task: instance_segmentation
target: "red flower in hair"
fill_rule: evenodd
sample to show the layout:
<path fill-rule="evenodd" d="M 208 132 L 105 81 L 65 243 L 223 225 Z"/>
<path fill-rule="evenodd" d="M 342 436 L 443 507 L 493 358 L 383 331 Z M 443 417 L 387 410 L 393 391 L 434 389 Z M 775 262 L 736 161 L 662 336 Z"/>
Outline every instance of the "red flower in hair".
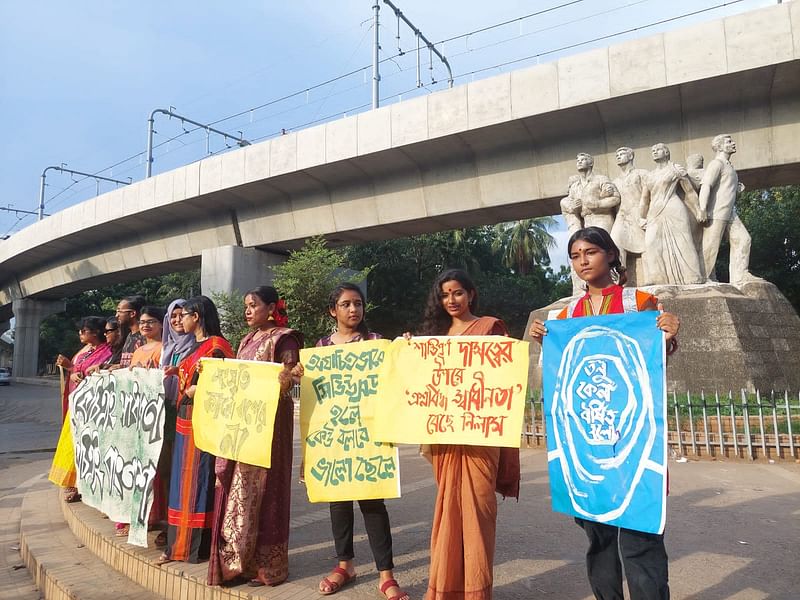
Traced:
<path fill-rule="evenodd" d="M 272 317 L 278 327 L 287 327 L 288 323 L 288 316 L 286 307 L 286 303 L 284 299 L 279 299 L 276 305 L 275 311 L 272 316 Z"/>

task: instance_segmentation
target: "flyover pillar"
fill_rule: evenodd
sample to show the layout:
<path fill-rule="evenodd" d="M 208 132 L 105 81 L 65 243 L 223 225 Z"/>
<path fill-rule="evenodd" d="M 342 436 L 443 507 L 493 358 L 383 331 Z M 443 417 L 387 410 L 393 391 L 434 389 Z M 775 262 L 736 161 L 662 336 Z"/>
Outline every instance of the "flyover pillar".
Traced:
<path fill-rule="evenodd" d="M 224 246 L 203 250 L 201 256 L 201 288 L 203 294 L 209 296 L 215 292 L 241 294 L 260 285 L 271 285 L 274 277 L 271 267 L 285 261 L 288 257 L 252 248 L 245 248 L 237 246 Z"/>
<path fill-rule="evenodd" d="M 13 373 L 15 377 L 34 377 L 38 375 L 38 359 L 41 322 L 47 317 L 65 311 L 65 301 L 43 301 L 26 298 L 13 300 L 12 308 L 15 318 L 13 363 Z"/>

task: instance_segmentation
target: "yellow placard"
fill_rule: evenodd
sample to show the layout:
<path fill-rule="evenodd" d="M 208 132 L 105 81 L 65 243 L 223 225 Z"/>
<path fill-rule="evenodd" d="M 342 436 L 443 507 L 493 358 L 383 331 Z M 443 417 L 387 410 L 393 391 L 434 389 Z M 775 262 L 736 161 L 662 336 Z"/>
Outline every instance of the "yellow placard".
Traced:
<path fill-rule="evenodd" d="M 385 389 L 379 374 L 391 342 L 385 340 L 369 341 L 301 350 L 300 355 L 305 370 L 301 383 L 301 433 L 304 451 L 304 474 L 308 496 L 311 502 L 389 498 L 400 497 L 399 462 L 397 448 L 390 444 L 377 443 L 373 434 L 375 409 L 384 401 Z"/>
<path fill-rule="evenodd" d="M 216 456 L 267 468 L 271 467 L 271 452 L 275 418 L 279 400 L 280 388 L 278 377 L 283 365 L 275 363 L 229 359 L 203 358 L 195 395 L 192 422 L 195 445 L 200 449 Z"/>
<path fill-rule="evenodd" d="M 529 359 L 528 343 L 502 336 L 455 336 L 451 337 L 415 337 L 410 340 L 396 339 L 387 351 L 381 381 L 383 389 L 391 391 L 376 408 L 374 437 L 382 441 L 400 443 L 439 444 L 458 444 L 488 446 L 519 447 L 525 408 Z"/>

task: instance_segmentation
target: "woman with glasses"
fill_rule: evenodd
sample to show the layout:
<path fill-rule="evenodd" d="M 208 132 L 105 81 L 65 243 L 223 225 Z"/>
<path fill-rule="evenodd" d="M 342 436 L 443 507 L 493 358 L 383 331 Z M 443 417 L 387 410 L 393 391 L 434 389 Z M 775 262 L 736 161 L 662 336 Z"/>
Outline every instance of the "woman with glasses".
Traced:
<path fill-rule="evenodd" d="M 252 587 L 281 584 L 288 576 L 288 550 L 294 407 L 290 392 L 293 383 L 290 370 L 298 363 L 303 337 L 301 333 L 286 327 L 288 321 L 283 303 L 272 286 L 260 286 L 248 292 L 244 298 L 244 315 L 251 332 L 242 339 L 237 354 L 238 359 L 284 363 L 284 369 L 280 375 L 280 396 L 274 424 L 270 469 L 217 457 L 215 470 L 218 484 L 215 490 L 215 503 L 211 558 L 208 573 L 208 585 L 218 585 L 241 578 L 249 579 Z"/>
<path fill-rule="evenodd" d="M 162 347 L 162 322 L 165 314 L 162 308 L 151 306 L 147 306 L 142 309 L 140 318 L 138 322 L 139 330 L 144 337 L 145 344 L 135 349 L 131 358 L 130 366 L 134 367 L 151 368 L 160 366 Z"/>
<path fill-rule="evenodd" d="M 194 337 L 192 351 L 177 365 L 178 384 L 176 434 L 172 462 L 169 497 L 167 547 L 155 564 L 162 564 L 176 560 L 195 563 L 209 557 L 214 496 L 214 456 L 200 450 L 195 447 L 192 426 L 192 414 L 200 361 L 204 357 L 233 358 L 233 352 L 229 344 L 222 336 L 218 312 L 212 301 L 205 296 L 198 296 L 188 300 L 182 308 L 181 317 L 184 331 Z M 166 375 L 176 374 L 167 369 Z"/>
<path fill-rule="evenodd" d="M 138 323 L 139 331 L 144 338 L 145 344 L 135 349 L 132 355 L 129 368 L 159 368 L 162 348 L 162 321 L 164 317 L 164 310 L 158 307 L 148 306 L 142 308 Z M 164 444 L 162 450 L 153 484 L 153 500 L 149 517 L 149 523 L 152 527 L 166 520 L 168 492 L 169 471 L 164 468 L 170 460 L 164 458 Z M 129 523 L 117 523 L 115 535 L 119 537 L 127 537 L 129 533 Z M 160 532 L 155 541 L 156 546 L 164 546 L 166 542 L 166 532 Z"/>
<path fill-rule="evenodd" d="M 84 317 L 80 322 L 78 330 L 79 339 L 83 346 L 71 360 L 59 353 L 56 364 L 63 369 L 68 375 L 62 396 L 62 408 L 63 428 L 69 428 L 69 396 L 89 373 L 90 367 L 104 363 L 109 359 L 112 353 L 111 346 L 105 340 L 104 330 L 106 325 L 106 320 L 101 317 Z M 75 485 L 76 473 L 74 465 L 74 449 L 70 443 L 72 461 L 66 460 L 59 460 L 59 453 L 54 461 L 50 476 L 51 481 L 59 483 L 64 489 L 64 501 L 69 502 L 76 502 L 81 498 Z M 68 448 L 63 448 L 63 452 L 69 452 Z M 59 440 L 59 449 L 63 446 Z M 62 438 L 66 434 L 62 430 Z"/>
<path fill-rule="evenodd" d="M 120 361 L 123 347 L 129 333 L 129 329 L 124 325 L 120 323 L 116 316 L 112 316 L 107 321 L 104 331 L 105 339 L 110 345 L 112 350 L 112 354 L 108 361 L 102 365 L 91 368 L 94 370 L 113 364 L 118 364 Z"/>
<path fill-rule="evenodd" d="M 380 339 L 382 335 L 370 331 L 365 320 L 365 298 L 360 288 L 353 283 L 345 282 L 336 286 L 329 296 L 327 313 L 335 322 L 334 332 L 317 341 L 317 347 Z M 358 500 L 376 567 L 379 572 L 379 590 L 390 600 L 408 600 L 408 596 L 399 586 L 393 575 L 394 568 L 391 529 L 388 513 L 383 499 Z M 338 563 L 330 573 L 320 581 L 318 589 L 321 595 L 330 595 L 336 593 L 356 577 L 354 561 L 355 556 L 353 544 L 354 512 L 352 501 L 338 501 L 329 503 L 331 526 Z M 300 363 L 292 373 L 297 377 L 302 377 L 305 368 Z"/>

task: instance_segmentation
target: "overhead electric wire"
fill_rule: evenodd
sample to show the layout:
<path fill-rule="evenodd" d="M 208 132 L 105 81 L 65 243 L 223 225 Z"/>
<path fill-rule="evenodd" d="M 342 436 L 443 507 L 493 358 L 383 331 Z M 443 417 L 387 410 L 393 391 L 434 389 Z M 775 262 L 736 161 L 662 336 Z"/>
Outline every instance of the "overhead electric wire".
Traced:
<path fill-rule="evenodd" d="M 454 80 L 495 69 L 555 53 L 560 52 L 626 34 L 674 21 L 745 1 L 746 0 L 731 0 L 721 4 L 657 21 L 640 26 L 597 37 L 592 39 L 563 46 L 553 49 L 540 52 L 535 54 L 467 72 L 454 76 Z"/>
<path fill-rule="evenodd" d="M 712 6 L 582 41 L 539 52 L 523 57 L 468 71 L 455 75 L 453 79 L 461 79 L 481 73 L 568 50 L 653 27 L 740 3 L 746 0 L 730 0 Z M 209 125 L 215 125 L 248 114 L 324 87 L 369 69 L 372 65 L 366 65 L 314 85 L 210 122 Z M 433 45 L 439 45 L 461 39 L 581 3 L 587 0 L 573 0 L 561 4 L 441 40 Z M 526 36 L 571 24 L 648 1 L 640 1 L 535 31 L 519 35 L 460 53 L 455 56 L 481 50 Z M 274 132 L 251 140 L 258 141 L 289 131 L 307 127 L 331 119 L 339 115 L 351 113 L 369 107 L 369 102 L 297 125 L 284 128 Z M 316 100 L 254 120 L 250 124 L 239 125 L 244 130 L 256 123 L 300 109 L 320 101 Z M 385 78 L 394 77 L 414 67 L 403 68 L 394 60 L 405 55 L 414 56 L 412 51 L 395 54 L 381 59 L 379 63 L 392 62 L 400 69 Z M 94 172 L 100 174 L 143 156 L 146 152 L 141 151 Z M 202 129 L 198 127 L 183 131 L 156 144 L 154 148 L 161 148 L 171 142 Z M 363 83 L 335 93 L 332 92 L 320 100 L 324 103 L 330 98 L 363 87 Z M 51 203 L 64 194 L 82 180 L 77 180 L 47 200 Z M 416 87 L 399 93 L 388 95 L 386 99 L 403 96 L 420 88 Z M 87 188 L 83 188 L 56 203 L 68 200 Z M 202 140 L 184 144 L 181 150 L 194 145 Z M 134 165 L 118 173 L 127 173 L 140 165 Z M 422 87 L 427 93 L 432 92 L 425 83 Z M 210 154 L 219 153 L 221 149 Z M 169 151 L 159 156 L 167 155 Z"/>

